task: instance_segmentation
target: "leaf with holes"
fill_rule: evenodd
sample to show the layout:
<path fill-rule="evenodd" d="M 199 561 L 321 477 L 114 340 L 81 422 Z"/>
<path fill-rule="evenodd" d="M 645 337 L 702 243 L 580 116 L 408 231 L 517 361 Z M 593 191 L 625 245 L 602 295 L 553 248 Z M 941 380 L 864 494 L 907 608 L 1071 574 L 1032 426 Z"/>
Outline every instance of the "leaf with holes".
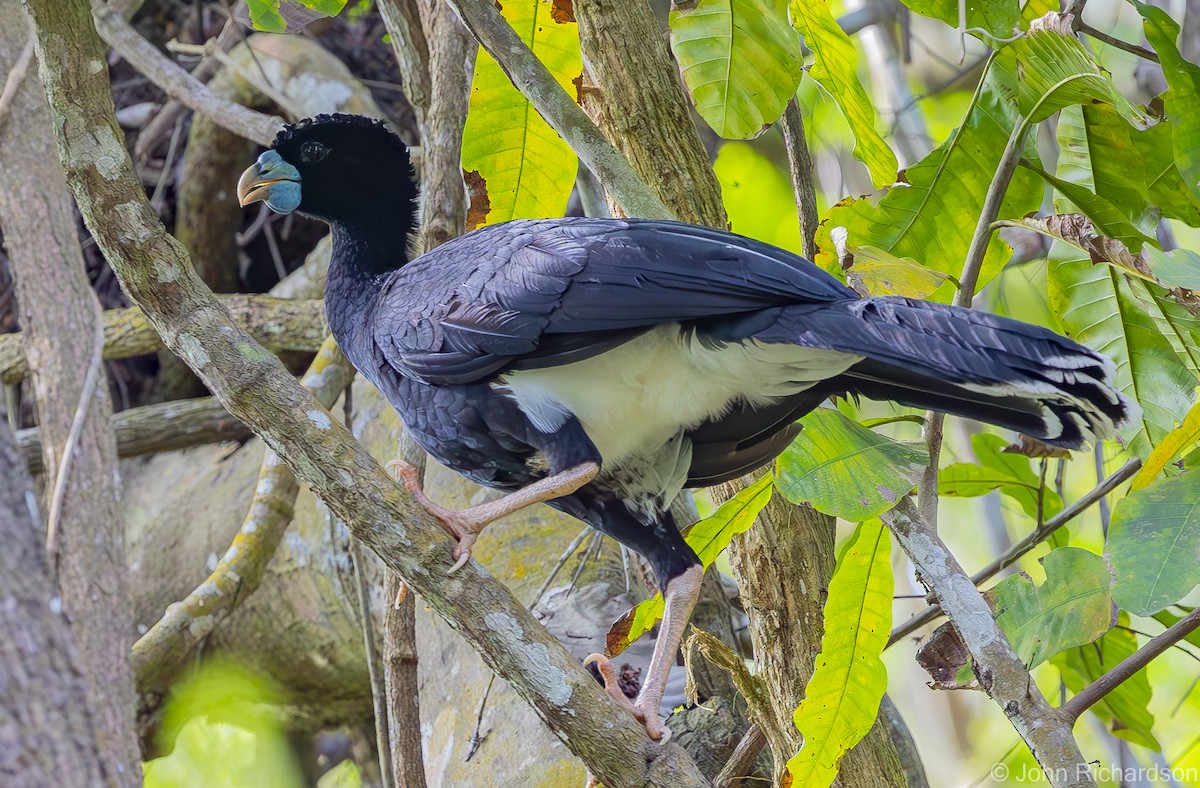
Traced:
<path fill-rule="evenodd" d="M 686 0 L 672 6 L 669 16 L 670 44 L 698 113 L 720 136 L 730 139 L 749 139 L 757 136 L 777 120 L 800 83 L 802 62 L 799 37 L 788 21 L 788 0 Z"/>
<path fill-rule="evenodd" d="M 854 156 L 866 166 L 877 189 L 895 182 L 898 164 L 895 154 L 877 130 L 875 108 L 858 78 L 858 56 L 854 43 L 838 24 L 824 0 L 792 0 L 790 7 L 793 23 L 803 37 L 805 45 L 814 52 L 815 61 L 808 74 L 825 89 L 837 104 L 855 136 Z"/>
<path fill-rule="evenodd" d="M 772 496 L 772 477 L 768 474 L 753 484 L 741 490 L 709 517 L 698 522 L 685 531 L 685 540 L 696 553 L 705 569 L 729 546 L 734 536 L 747 530 L 754 522 L 759 513 L 769 502 Z M 605 654 L 614 658 L 660 621 L 664 611 L 664 602 L 661 592 L 635 606 L 614 623 L 607 634 Z"/>
<path fill-rule="evenodd" d="M 831 408 L 818 408 L 801 419 L 802 431 L 776 461 L 776 487 L 793 503 L 807 502 L 820 512 L 855 522 L 860 522 L 885 512 L 911 491 L 929 458 L 923 446 L 898 442 L 877 434 Z"/>
<path fill-rule="evenodd" d="M 890 634 L 893 582 L 890 558 L 890 534 L 879 519 L 873 519 L 860 524 L 839 559 L 830 582 L 824 612 L 825 622 L 837 622 L 837 626 L 827 626 L 803 700 L 794 713 L 794 722 L 804 739 L 803 749 L 786 764 L 794 786 L 829 786 L 837 775 L 839 761 L 873 727 L 887 683 L 887 672 L 880 658 Z"/>
<path fill-rule="evenodd" d="M 1011 575 L 996 586 L 994 604 L 997 623 L 1008 637 L 1018 655 L 1030 669 L 1062 651 L 1092 642 L 1111 628 L 1113 621 L 1111 577 L 1104 558 L 1082 548 L 1060 547 L 1049 552 L 1041 561 L 1046 575 L 1045 581 L 1038 587 L 1025 575 Z"/>
<path fill-rule="evenodd" d="M 999 224 L 1003 226 L 1023 228 L 1064 242 L 1087 254 L 1093 263 L 1106 263 L 1122 269 L 1124 273 L 1153 282 L 1158 281 L 1142 254 L 1133 252 L 1120 240 L 1099 233 L 1092 221 L 1082 214 L 1054 214 L 1046 217 L 1002 220 Z"/>
<path fill-rule="evenodd" d="M 1134 0 L 1133 4 L 1143 17 L 1145 37 L 1158 54 L 1169 89 L 1163 98 L 1166 113 L 1174 127 L 1172 146 L 1176 164 L 1184 182 L 1195 198 L 1200 200 L 1200 115 L 1195 111 L 1200 104 L 1200 67 L 1186 60 L 1179 51 L 1176 43 L 1180 33 L 1180 26 L 1163 10 Z"/>
<path fill-rule="evenodd" d="M 1115 573 L 1114 599 L 1123 608 L 1137 615 L 1152 615 L 1181 600 L 1200 583 L 1200 472 L 1191 471 L 1172 478 L 1164 478 L 1121 499 L 1115 507 L 1106 543 L 1106 551 Z"/>
<path fill-rule="evenodd" d="M 577 165 L 576 155 L 514 86 L 493 58 L 481 49 L 476 62 L 461 156 L 464 171 L 478 173 L 487 193 L 472 201 L 488 207 L 484 224 L 493 224 L 519 218 L 535 218 L 563 215 L 575 180 Z M 505 0 L 501 13 L 522 39 L 529 46 L 563 88 L 573 92 L 571 80 L 581 74 L 582 62 L 576 23 L 554 21 L 554 4 L 549 0 Z"/>

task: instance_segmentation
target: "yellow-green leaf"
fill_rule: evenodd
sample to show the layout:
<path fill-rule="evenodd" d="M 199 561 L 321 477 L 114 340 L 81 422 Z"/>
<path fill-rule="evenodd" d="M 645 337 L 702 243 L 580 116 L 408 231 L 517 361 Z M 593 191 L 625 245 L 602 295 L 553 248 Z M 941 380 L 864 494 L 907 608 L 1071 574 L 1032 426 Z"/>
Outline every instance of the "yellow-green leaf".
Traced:
<path fill-rule="evenodd" d="M 878 518 L 861 523 L 839 560 L 830 583 L 824 611 L 825 632 L 812 676 L 806 688 L 805 698 L 796 710 L 793 721 L 805 740 L 801 751 L 786 763 L 794 785 L 816 788 L 833 784 L 840 760 L 873 727 L 887 683 L 887 672 L 880 658 L 890 633 L 893 584 L 890 557 L 890 534 Z"/>
<path fill-rule="evenodd" d="M 953 277 L 922 265 L 910 258 L 897 257 L 878 247 L 846 244 L 845 252 L 853 256 L 853 262 L 845 271 L 847 283 L 862 295 L 897 295 L 926 300 L 945 283 L 952 294 L 956 285 Z"/>
<path fill-rule="evenodd" d="M 519 218 L 557 217 L 564 213 L 577 172 L 577 156 L 511 83 L 494 59 L 481 49 L 476 62 L 462 152 L 463 170 L 477 171 L 486 184 L 488 211 L 483 223 L 492 224 Z M 574 91 L 571 81 L 583 71 L 576 23 L 554 21 L 552 0 L 505 0 L 501 13 L 565 90 Z"/>
<path fill-rule="evenodd" d="M 1150 454 L 1131 484 L 1131 491 L 1137 491 L 1147 486 L 1162 472 L 1166 465 L 1182 452 L 1186 448 L 1200 439 L 1200 401 L 1197 401 L 1190 409 L 1179 426 L 1166 435 Z"/>
<path fill-rule="evenodd" d="M 787 19 L 788 0 L 688 0 L 673 5 L 669 18 L 671 48 L 679 64 L 685 84 L 700 116 L 721 136 L 732 139 L 749 139 L 757 136 L 778 119 L 797 88 L 801 77 L 801 56 L 799 38 Z"/>
<path fill-rule="evenodd" d="M 705 569 L 728 547 L 734 536 L 747 530 L 754 522 L 758 514 L 771 500 L 773 488 L 772 479 L 769 474 L 740 491 L 713 514 L 690 527 L 685 533 L 685 541 L 696 553 Z M 620 653 L 661 620 L 664 609 L 664 601 L 660 592 L 653 597 L 640 602 L 614 623 L 607 634 L 605 652 L 610 658 Z"/>
<path fill-rule="evenodd" d="M 1002 39 L 1010 37 L 1021 19 L 1020 6 L 1017 0 L 968 0 L 965 4 L 965 21 L 968 28 L 983 29 L 987 34 L 983 39 L 990 44 L 996 38 Z M 938 19 L 955 28 L 959 27 L 959 0 L 902 0 L 903 4 L 918 14 Z"/>
<path fill-rule="evenodd" d="M 860 522 L 885 512 L 911 491 L 928 460 L 924 446 L 897 442 L 871 431 L 832 408 L 818 408 L 801 419 L 802 431 L 776 461 L 776 487 L 793 503 L 807 502 L 820 512 L 855 522 Z"/>
<path fill-rule="evenodd" d="M 1045 582 L 1036 587 L 1026 575 L 1013 575 L 1002 581 L 995 589 L 996 621 L 1012 643 L 1014 649 L 1028 667 L 1032 668 L 1064 650 L 1092 642 L 1111 628 L 1113 617 L 1110 573 L 1103 557 L 1081 548 L 1061 547 L 1051 551 L 1041 561 L 1046 574 Z"/>
<path fill-rule="evenodd" d="M 853 42 L 837 23 L 824 0 L 791 0 L 791 20 L 816 58 L 808 74 L 828 92 L 841 110 L 855 137 L 854 156 L 867 167 L 876 189 L 895 182 L 898 164 L 895 154 L 876 128 L 876 112 L 858 77 L 858 56 Z"/>

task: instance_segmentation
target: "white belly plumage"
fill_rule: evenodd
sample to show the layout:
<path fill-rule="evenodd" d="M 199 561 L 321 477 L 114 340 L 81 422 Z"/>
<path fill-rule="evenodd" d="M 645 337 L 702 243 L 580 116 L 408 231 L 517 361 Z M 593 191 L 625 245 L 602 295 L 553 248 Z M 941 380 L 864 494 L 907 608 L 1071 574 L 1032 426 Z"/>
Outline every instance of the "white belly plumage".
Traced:
<path fill-rule="evenodd" d="M 680 447 L 673 439 L 686 430 L 724 414 L 735 402 L 763 403 L 804 390 L 819 381 L 839 374 L 862 358 L 856 355 L 795 345 L 763 344 L 752 341 L 707 347 L 676 323 L 662 325 L 612 350 L 584 360 L 557 367 L 511 372 L 496 387 L 508 392 L 539 429 L 550 432 L 562 425 L 571 414 L 578 418 L 599 451 L 606 471 L 651 462 L 665 450 L 672 456 L 662 460 L 674 466 L 682 447 L 690 456 L 690 446 Z"/>

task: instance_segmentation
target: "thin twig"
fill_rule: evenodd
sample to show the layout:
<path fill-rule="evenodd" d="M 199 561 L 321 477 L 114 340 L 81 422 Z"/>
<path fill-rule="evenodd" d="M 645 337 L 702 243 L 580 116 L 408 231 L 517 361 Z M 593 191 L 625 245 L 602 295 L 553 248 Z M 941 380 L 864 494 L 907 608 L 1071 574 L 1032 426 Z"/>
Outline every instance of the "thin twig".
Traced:
<path fill-rule="evenodd" d="M 1049 520 L 972 576 L 972 582 L 976 585 L 981 584 L 1029 552 L 1058 530 L 1134 475 L 1141 466 L 1141 460 L 1134 457 L 1100 484 Z M 918 629 L 935 620 L 943 612 L 938 605 L 932 605 L 894 629 L 888 643 L 889 647 Z"/>
<path fill-rule="evenodd" d="M 92 0 L 92 14 L 97 32 L 117 53 L 169 95 L 194 111 L 212 118 L 217 124 L 238 135 L 264 145 L 270 145 L 283 123 L 282 119 L 272 115 L 267 115 L 216 97 L 206 86 L 164 55 L 135 31 L 122 17 L 99 0 Z"/>
<path fill-rule="evenodd" d="M 91 301 L 94 311 L 93 347 L 85 377 L 66 442 L 63 447 L 55 479 L 48 517 L 46 549 L 52 571 L 57 571 L 57 540 L 62 508 L 74 453 L 95 393 L 102 369 L 104 338 L 99 300 L 92 296 Z"/>
<path fill-rule="evenodd" d="M 508 77 L 599 179 L 629 215 L 650 218 L 673 218 L 655 194 L 640 178 L 626 159 L 606 139 L 569 94 L 562 88 L 489 0 L 447 0 L 471 33 L 496 60 Z"/>
<path fill-rule="evenodd" d="M 34 36 L 31 34 L 17 61 L 7 75 L 3 90 L 0 94 L 0 122 L 2 122 L 9 107 L 16 95 L 17 91 L 27 72 L 34 55 Z"/>
<path fill-rule="evenodd" d="M 811 260 L 817 255 L 816 234 L 819 221 L 814 179 L 813 159 L 807 145 L 802 115 L 794 96 L 788 103 L 782 118 L 782 128 L 785 140 L 793 189 L 799 217 L 802 248 L 804 256 Z"/>
<path fill-rule="evenodd" d="M 1085 711 L 1122 683 L 1132 677 L 1157 657 L 1200 626 L 1200 608 L 1197 608 L 1097 679 L 1078 693 L 1062 707 L 1061 714 L 1072 723 Z"/>
<path fill-rule="evenodd" d="M 1160 58 L 1154 51 L 1136 44 L 1126 42 L 1091 26 L 1080 20 L 1077 26 L 1078 31 L 1086 34 L 1106 44 L 1154 63 L 1160 63 Z"/>
<path fill-rule="evenodd" d="M 388 710 L 383 675 L 382 657 L 377 646 L 373 618 L 370 607 L 368 586 L 365 574 L 365 560 L 360 541 L 352 536 L 350 540 L 350 551 L 355 578 L 356 594 L 360 612 L 364 647 L 372 695 L 378 760 L 382 786 L 393 786 L 395 782 L 388 730 Z"/>

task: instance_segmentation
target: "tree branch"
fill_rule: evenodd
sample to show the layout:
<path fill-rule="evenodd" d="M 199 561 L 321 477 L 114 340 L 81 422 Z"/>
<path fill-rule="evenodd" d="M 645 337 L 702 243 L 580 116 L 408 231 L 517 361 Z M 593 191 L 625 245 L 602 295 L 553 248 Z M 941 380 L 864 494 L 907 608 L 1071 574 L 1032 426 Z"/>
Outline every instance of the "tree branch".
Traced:
<path fill-rule="evenodd" d="M 641 726 L 611 700 L 581 666 L 510 593 L 472 560 L 450 577 L 449 540 L 429 514 L 403 494 L 348 431 L 291 378 L 278 360 L 235 326 L 230 315 L 197 278 L 182 247 L 164 231 L 135 178 L 115 120 L 103 55 L 85 0 L 27 0 L 37 25 L 40 58 L 50 104 L 59 117 L 53 127 L 80 210 L 127 293 L 144 308 L 169 348 L 186 360 L 230 411 L 246 422 L 347 525 L 353 534 L 377 553 L 478 649 L 490 666 L 510 683 L 589 769 L 608 785 L 703 785 L 703 780 L 678 746 L 651 743 Z"/>
<path fill-rule="evenodd" d="M 977 586 L 1012 564 L 1043 542 L 1052 534 L 1089 508 L 1135 474 L 1143 463 L 1139 458 L 1133 458 L 1094 488 L 1036 529 L 972 576 L 972 582 Z M 913 632 L 936 619 L 943 611 L 935 603 L 893 630 L 888 643 L 889 647 Z"/>
<path fill-rule="evenodd" d="M 1054 788 L 1095 784 L 1092 776 L 1073 736 L 1070 723 L 1046 701 L 1024 665 L 997 624 L 988 605 L 955 558 L 938 536 L 932 523 L 924 519 L 908 497 L 882 516 L 913 563 L 922 580 L 934 593 L 954 624 L 971 656 L 980 685 L 999 706 L 1035 756 Z"/>
<path fill-rule="evenodd" d="M 224 295 L 219 298 L 238 324 L 245 326 L 256 340 L 274 352 L 289 350 L 311 352 L 319 348 L 328 329 L 324 317 L 323 303 L 318 300 L 294 300 L 254 295 Z M 123 358 L 154 353 L 163 349 L 162 341 L 144 312 L 136 307 L 103 312 L 104 338 L 103 359 Z M 16 383 L 28 376 L 30 369 L 25 347 L 26 337 L 20 333 L 0 335 L 0 382 Z"/>
<path fill-rule="evenodd" d="M 183 600 L 168 607 L 162 618 L 133 644 L 131 659 L 140 691 L 166 689 L 189 657 L 208 634 L 257 588 L 290 522 L 299 486 L 294 475 L 275 453 L 268 450 L 264 456 L 255 493 L 243 523 L 229 548 L 205 581 Z M 331 407 L 352 379 L 353 369 L 330 336 L 324 343 L 301 381 L 325 407 Z"/>
<path fill-rule="evenodd" d="M 1196 608 L 1169 628 L 1152 639 L 1136 652 L 1122 661 L 1071 698 L 1061 709 L 1061 714 L 1072 724 L 1089 708 L 1145 667 L 1154 659 L 1200 627 L 1200 608 Z"/>
<path fill-rule="evenodd" d="M 207 397 L 190 400 L 179 400 L 134 408 L 114 414 L 112 422 L 113 431 L 116 435 L 118 456 L 123 458 L 183 449 L 211 443 L 246 440 L 252 433 L 238 420 L 229 414 L 216 398 Z M 41 428 L 34 427 L 17 431 L 16 438 L 19 449 L 30 473 L 36 474 L 43 473 Z"/>
<path fill-rule="evenodd" d="M 786 145 L 794 195 L 798 211 L 803 255 L 813 261 L 817 255 L 816 234 L 819 221 L 814 178 L 813 160 L 806 141 L 803 119 L 797 102 L 794 96 L 787 104 L 781 123 Z"/>
<path fill-rule="evenodd" d="M 447 0 L 475 38 L 497 61 L 508 77 L 599 179 L 629 215 L 650 218 L 671 218 L 671 214 L 655 194 L 639 177 L 628 161 L 612 147 L 570 95 L 559 86 L 550 73 L 498 12 L 494 3 L 487 0 Z"/>
<path fill-rule="evenodd" d="M 95 28 L 103 39 L 123 58 L 171 97 L 195 112 L 204 114 L 232 132 L 268 147 L 283 124 L 283 120 L 273 115 L 267 115 L 218 98 L 201 82 L 168 58 L 136 32 L 119 13 L 98 0 L 93 0 L 92 7 Z"/>

